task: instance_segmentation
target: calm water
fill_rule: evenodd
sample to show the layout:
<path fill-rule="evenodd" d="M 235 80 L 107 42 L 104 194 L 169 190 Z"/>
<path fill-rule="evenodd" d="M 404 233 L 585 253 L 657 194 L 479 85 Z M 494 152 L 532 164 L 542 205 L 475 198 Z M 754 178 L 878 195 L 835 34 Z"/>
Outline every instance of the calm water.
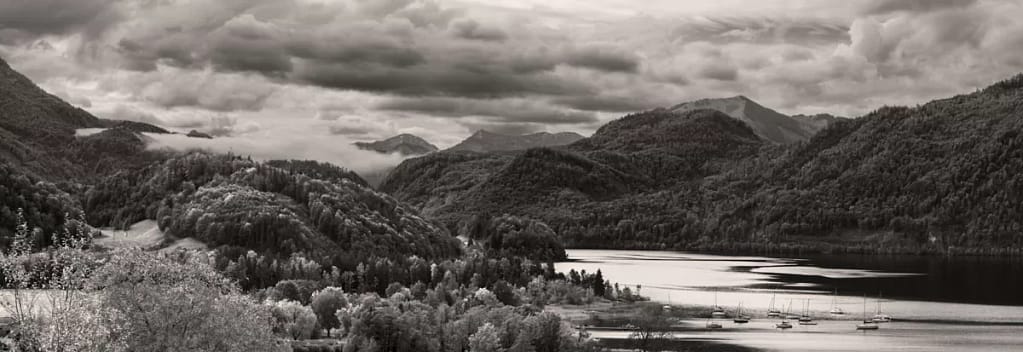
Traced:
<path fill-rule="evenodd" d="M 1023 350 L 1023 265 L 1019 261 L 990 259 L 869 256 L 815 256 L 800 258 L 780 258 L 745 256 L 728 256 L 659 251 L 568 250 L 571 261 L 557 264 L 557 269 L 566 272 L 571 269 L 593 272 L 599 268 L 608 280 L 633 287 L 642 285 L 641 293 L 657 301 L 679 305 L 719 305 L 733 307 L 740 303 L 755 314 L 756 320 L 748 326 L 737 327 L 725 320 L 726 331 L 682 333 L 678 338 L 729 340 L 734 343 L 770 350 L 828 350 L 1011 351 Z M 763 315 L 772 302 L 783 310 L 790 305 L 795 313 L 808 303 L 814 316 L 824 321 L 817 327 L 798 327 L 786 332 L 773 331 L 773 322 Z M 865 311 L 872 316 L 878 308 L 898 321 L 883 325 L 880 331 L 865 333 L 855 331 L 853 320 L 861 318 Z M 832 317 L 827 311 L 837 306 L 848 314 Z M 695 321 L 689 323 L 699 326 L 705 322 Z"/>

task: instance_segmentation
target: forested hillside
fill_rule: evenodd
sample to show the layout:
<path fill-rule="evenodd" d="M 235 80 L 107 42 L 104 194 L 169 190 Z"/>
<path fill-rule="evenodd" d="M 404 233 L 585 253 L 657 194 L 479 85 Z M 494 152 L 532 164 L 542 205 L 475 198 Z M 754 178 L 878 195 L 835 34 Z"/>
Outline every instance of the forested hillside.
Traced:
<path fill-rule="evenodd" d="M 912 252 L 1006 252 L 1023 248 L 1022 138 L 1023 120 L 1023 75 L 976 92 L 915 107 L 885 107 L 858 119 L 836 121 L 807 142 L 786 146 L 765 146 L 746 126 L 730 124 L 701 109 L 687 115 L 657 110 L 624 117 L 605 126 L 592 137 L 561 150 L 535 149 L 511 157 L 477 156 L 462 163 L 448 156 L 441 177 L 417 178 L 408 166 L 421 164 L 436 165 L 441 156 L 409 160 L 392 174 L 382 188 L 400 199 L 431 208 L 435 217 L 450 223 L 464 222 L 473 213 L 524 215 L 541 219 L 555 228 L 568 246 L 620 248 L 793 249 Z M 455 186 L 462 190 L 456 197 L 442 191 Z"/>
<path fill-rule="evenodd" d="M 82 215 L 82 208 L 76 196 L 85 190 L 88 184 L 115 170 L 133 168 L 163 158 L 165 153 L 145 151 L 145 142 L 137 132 L 168 133 L 161 128 L 142 123 L 98 119 L 87 112 L 75 107 L 44 91 L 0 59 L 0 243 L 8 244 L 20 210 L 24 219 L 37 230 L 33 235 L 33 244 L 39 246 L 49 245 L 53 235 L 58 233 L 68 219 L 73 219 Z M 108 128 L 102 132 L 82 137 L 75 137 L 75 131 L 82 128 Z"/>
<path fill-rule="evenodd" d="M 166 234 L 177 237 L 193 237 L 212 246 L 234 246 L 283 255 L 301 252 L 324 258 L 341 255 L 362 256 L 415 255 L 427 258 L 450 257 L 459 253 L 457 241 L 446 231 L 419 217 L 415 211 L 390 197 L 372 190 L 355 174 L 328 164 L 293 161 L 276 161 L 264 164 L 234 156 L 214 155 L 198 153 L 175 158 L 137 171 L 127 171 L 109 177 L 88 191 L 82 199 L 90 224 L 124 226 L 145 219 L 156 219 Z"/>
<path fill-rule="evenodd" d="M 154 219 L 168 236 L 179 238 L 190 237 L 229 252 L 255 250 L 262 255 L 281 258 L 299 253 L 326 265 L 355 263 L 370 257 L 391 257 L 452 258 L 460 253 L 460 244 L 447 230 L 421 218 L 417 211 L 369 187 L 367 182 L 346 168 L 310 161 L 283 161 L 258 162 L 234 156 L 147 150 L 147 133 L 169 133 L 162 128 L 144 123 L 99 119 L 50 95 L 0 60 L 0 135 L 4 135 L 0 180 L 0 244 L 9 244 L 17 224 L 30 223 L 31 243 L 36 248 L 48 247 L 68 221 L 83 216 L 91 226 L 125 228 L 141 220 Z M 76 136 L 77 128 L 103 128 L 98 132 Z"/>

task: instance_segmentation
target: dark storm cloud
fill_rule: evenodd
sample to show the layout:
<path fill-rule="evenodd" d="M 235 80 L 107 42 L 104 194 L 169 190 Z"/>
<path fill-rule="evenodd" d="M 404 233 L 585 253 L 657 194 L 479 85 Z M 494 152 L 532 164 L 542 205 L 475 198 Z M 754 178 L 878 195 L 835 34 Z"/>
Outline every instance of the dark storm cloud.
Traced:
<path fill-rule="evenodd" d="M 269 24 L 258 22 L 252 15 L 245 15 L 232 20 L 213 34 L 211 54 L 210 59 L 215 68 L 228 71 L 253 71 L 266 73 L 272 75 L 290 72 L 292 68 L 290 58 L 284 50 L 283 37 L 276 28 Z"/>
<path fill-rule="evenodd" d="M 848 29 L 846 25 L 807 19 L 795 19 L 777 20 L 766 18 L 700 18 L 688 20 L 677 26 L 672 32 L 672 37 L 676 40 L 684 42 L 703 41 L 720 44 L 739 42 L 746 42 L 760 44 L 794 43 L 803 44 L 831 44 L 848 39 Z"/>
<path fill-rule="evenodd" d="M 714 80 L 723 81 L 734 81 L 738 79 L 738 71 L 736 67 L 723 63 L 711 63 L 700 68 L 699 73 L 701 77 Z"/>
<path fill-rule="evenodd" d="M 574 50 L 567 55 L 566 63 L 573 66 L 582 67 L 608 72 L 625 72 L 632 73 L 636 72 L 639 65 L 639 59 L 634 55 L 620 51 L 616 48 L 610 47 L 591 46 Z"/>
<path fill-rule="evenodd" d="M 400 98 L 387 101 L 379 105 L 379 109 L 420 113 L 433 116 L 460 118 L 478 116 L 489 117 L 491 122 L 512 123 L 576 124 L 581 123 L 589 123 L 597 121 L 597 116 L 590 112 L 576 111 L 568 111 L 547 105 L 525 100 L 485 100 L 454 98 Z"/>
<path fill-rule="evenodd" d="M 412 95 L 449 95 L 473 97 L 493 97 L 516 96 L 528 94 L 561 95 L 571 95 L 591 93 L 595 90 L 591 85 L 576 81 L 563 79 L 550 74 L 523 74 L 512 72 L 478 70 L 473 67 L 464 67 L 441 65 L 433 66 L 421 65 L 405 68 L 397 68 L 369 63 L 356 65 L 340 63 L 307 62 L 298 67 L 293 77 L 299 81 L 315 85 L 333 88 Z"/>
<path fill-rule="evenodd" d="M 553 99 L 553 103 L 578 110 L 589 111 L 618 112 L 618 113 L 629 112 L 636 112 L 646 110 L 665 105 L 630 97 L 600 96 L 588 95 L 584 96 L 557 98 Z"/>
<path fill-rule="evenodd" d="M 499 42 L 507 40 L 508 36 L 502 29 L 482 25 L 477 21 L 470 19 L 461 19 L 463 20 L 454 21 L 451 25 L 452 33 L 459 38 L 472 40 L 491 41 L 495 41 Z"/>
<path fill-rule="evenodd" d="M 326 63 L 338 63 L 349 64 L 372 63 L 396 67 L 407 67 L 422 63 L 425 59 L 421 53 L 414 49 L 383 37 L 369 37 L 359 35 L 346 38 L 300 38 L 288 44 L 289 53 L 299 58 L 308 59 Z"/>
<path fill-rule="evenodd" d="M 373 1 L 355 0 L 346 7 L 332 8 L 336 16 L 315 17 L 306 23 L 310 15 L 299 9 L 308 5 L 296 3 L 229 3 L 198 14 L 193 18 L 184 14 L 193 8 L 173 8 L 179 15 L 133 24 L 125 36 L 117 41 L 117 50 L 125 68 L 142 71 L 151 71 L 162 65 L 195 70 L 209 68 L 219 72 L 248 72 L 261 74 L 275 80 L 338 89 L 388 93 L 404 95 L 499 97 L 530 95 L 577 95 L 594 93 L 592 82 L 553 74 L 561 64 L 609 72 L 635 72 L 640 62 L 635 56 L 607 47 L 587 47 L 572 49 L 518 42 L 510 44 L 508 32 L 441 7 L 435 1 L 421 0 Z M 193 99 L 173 100 L 161 105 L 178 106 L 196 103 Z"/>
<path fill-rule="evenodd" d="M 871 2 L 865 7 L 863 12 L 868 15 L 885 14 L 896 12 L 913 12 L 917 13 L 928 12 L 952 8 L 965 8 L 975 4 L 978 0 L 877 0 Z"/>
<path fill-rule="evenodd" d="M 0 31 L 6 31 L 8 35 L 0 35 L 0 37 L 11 38 L 16 36 L 12 33 L 18 32 L 22 33 L 21 38 L 28 39 L 34 36 L 41 35 L 79 33 L 92 37 L 100 34 L 116 22 L 122 14 L 115 6 L 121 0 L 7 0 L 0 2 Z"/>

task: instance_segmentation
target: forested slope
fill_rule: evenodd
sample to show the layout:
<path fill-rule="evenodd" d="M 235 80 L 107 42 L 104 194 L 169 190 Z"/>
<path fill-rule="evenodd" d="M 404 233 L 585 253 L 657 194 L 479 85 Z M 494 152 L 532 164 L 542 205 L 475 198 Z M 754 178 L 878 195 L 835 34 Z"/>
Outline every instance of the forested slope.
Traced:
<path fill-rule="evenodd" d="M 90 224 L 123 226 L 145 219 L 155 219 L 168 235 L 179 237 L 194 237 L 212 246 L 234 246 L 283 255 L 300 252 L 326 256 L 349 254 L 356 256 L 416 255 L 425 258 L 448 257 L 458 254 L 458 243 L 447 231 L 419 217 L 415 211 L 386 195 L 372 190 L 355 174 L 332 165 L 293 161 L 256 162 L 235 156 L 194 153 L 165 161 L 137 171 L 126 171 L 107 178 L 86 193 L 83 202 Z"/>

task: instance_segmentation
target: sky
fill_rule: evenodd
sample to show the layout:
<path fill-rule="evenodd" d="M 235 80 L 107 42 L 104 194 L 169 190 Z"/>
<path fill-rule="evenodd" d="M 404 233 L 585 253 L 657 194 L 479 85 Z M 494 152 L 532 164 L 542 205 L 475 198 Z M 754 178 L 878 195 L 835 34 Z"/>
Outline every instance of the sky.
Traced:
<path fill-rule="evenodd" d="M 629 113 L 699 99 L 743 95 L 786 114 L 829 113 L 853 118 L 885 105 L 913 105 L 974 90 L 1023 72 L 1023 2 L 1003 0 L 643 0 L 0 0 L 0 57 L 46 89 L 99 117 L 149 122 L 179 131 L 200 130 L 220 137 L 210 142 L 159 136 L 156 146 L 184 148 L 200 142 L 202 147 L 268 158 L 307 158 L 335 162 L 359 171 L 382 167 L 401 159 L 359 152 L 350 143 L 382 139 L 401 133 L 414 133 L 443 148 L 453 145 L 479 129 L 508 134 L 573 131 L 588 135 L 604 123 Z"/>

